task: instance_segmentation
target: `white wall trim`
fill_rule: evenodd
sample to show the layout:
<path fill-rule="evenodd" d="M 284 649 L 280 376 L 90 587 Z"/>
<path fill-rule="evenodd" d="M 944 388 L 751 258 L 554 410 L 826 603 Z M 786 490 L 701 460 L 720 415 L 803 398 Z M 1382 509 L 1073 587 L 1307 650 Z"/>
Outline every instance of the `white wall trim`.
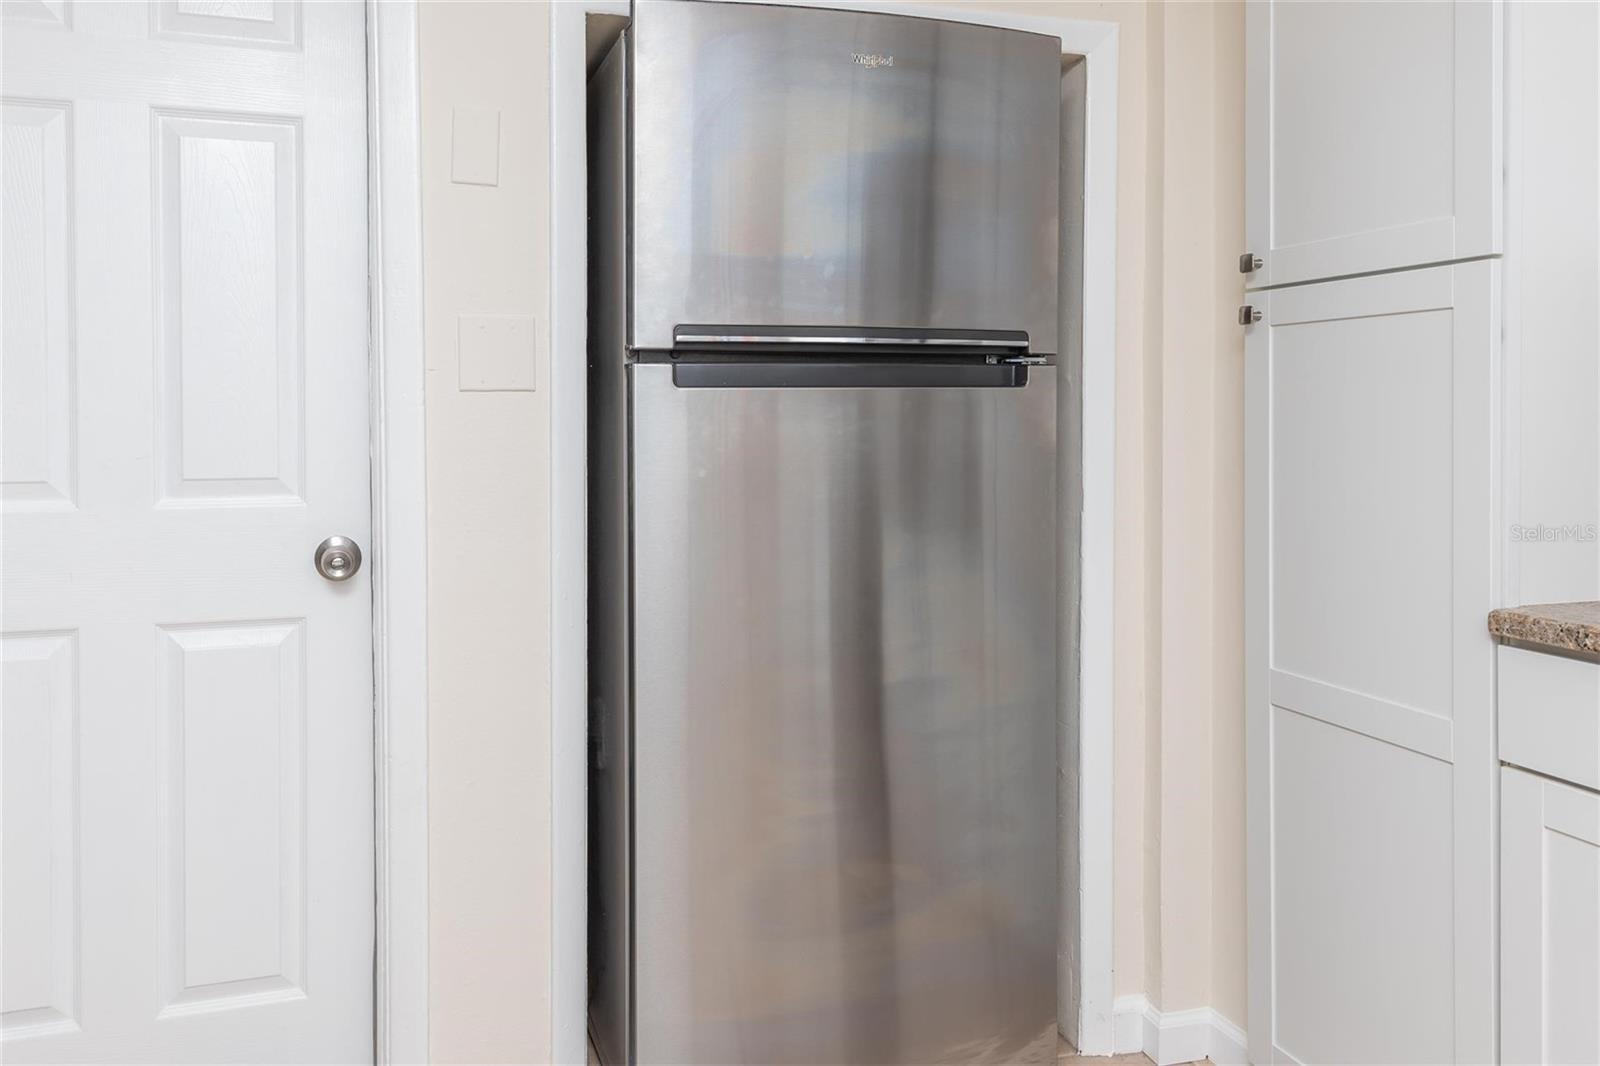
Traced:
<path fill-rule="evenodd" d="M 379 1064 L 428 1061 L 427 567 L 420 161 L 420 95 L 416 3 L 367 0 L 372 514 L 371 550 L 374 642 L 375 931 L 375 1059 Z"/>
<path fill-rule="evenodd" d="M 1209 1059 L 1218 1066 L 1232 1066 L 1248 1062 L 1246 1034 L 1241 1028 L 1211 1008 L 1203 1007 L 1164 1013 L 1155 1008 L 1143 994 L 1118 997 L 1115 1002 L 1115 1054 L 1143 1053 L 1159 1066 L 1166 1066 Z"/>
<path fill-rule="evenodd" d="M 1083 256 L 1082 477 L 1079 714 L 1081 1012 L 1078 1027 L 1080 1051 L 1089 1055 L 1109 1051 L 1113 1035 L 1114 920 L 1113 821 L 1114 706 L 1113 693 L 1115 451 L 1116 275 L 1119 33 L 1115 23 L 1077 22 L 1062 26 L 1063 48 L 1087 57 Z"/>
<path fill-rule="evenodd" d="M 588 754 L 587 673 L 587 222 L 585 14 L 599 5 L 576 3 L 550 4 L 550 329 L 550 397 L 551 753 L 552 885 L 550 1003 L 551 1058 L 553 1063 L 582 1065 L 587 1060 L 587 780 Z"/>
<path fill-rule="evenodd" d="M 1113 1048 L 1113 605 L 1115 436 L 1116 193 L 1119 39 L 1118 24 L 893 0 L 814 0 L 820 6 L 950 19 L 1059 36 L 1064 53 L 1087 57 L 1082 404 L 1083 495 L 1080 608 L 1080 891 L 1081 992 L 1078 1042 L 1086 1054 L 1108 1054 Z M 584 14 L 628 14 L 627 0 L 551 4 L 551 210 L 552 656 L 553 858 L 552 1057 L 558 1063 L 583 1063 L 586 989 L 586 578 L 585 476 L 586 468 L 586 227 Z"/>

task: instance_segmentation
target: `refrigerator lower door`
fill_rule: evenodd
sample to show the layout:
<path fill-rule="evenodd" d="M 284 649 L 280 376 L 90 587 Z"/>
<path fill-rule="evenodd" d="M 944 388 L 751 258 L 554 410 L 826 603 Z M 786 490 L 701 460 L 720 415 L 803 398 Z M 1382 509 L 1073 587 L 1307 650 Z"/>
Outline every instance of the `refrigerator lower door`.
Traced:
<path fill-rule="evenodd" d="M 631 368 L 634 518 L 634 1046 L 640 1063 L 949 1063 L 1054 1061 L 1057 885 L 1056 752 L 1056 370 L 1036 367 L 1024 387 L 678 388 L 668 365 Z"/>

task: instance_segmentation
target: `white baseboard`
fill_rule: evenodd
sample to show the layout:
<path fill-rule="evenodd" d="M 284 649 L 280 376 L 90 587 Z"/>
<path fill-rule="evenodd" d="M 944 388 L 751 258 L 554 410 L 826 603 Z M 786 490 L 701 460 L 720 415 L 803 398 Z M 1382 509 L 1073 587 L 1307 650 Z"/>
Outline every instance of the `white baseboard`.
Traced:
<path fill-rule="evenodd" d="M 1218 1066 L 1240 1066 L 1248 1062 L 1246 1034 L 1240 1027 L 1210 1008 L 1204 1007 L 1164 1013 L 1154 1007 L 1143 994 L 1116 997 L 1113 1007 L 1115 1054 L 1143 1052 L 1159 1066 L 1209 1059 Z"/>

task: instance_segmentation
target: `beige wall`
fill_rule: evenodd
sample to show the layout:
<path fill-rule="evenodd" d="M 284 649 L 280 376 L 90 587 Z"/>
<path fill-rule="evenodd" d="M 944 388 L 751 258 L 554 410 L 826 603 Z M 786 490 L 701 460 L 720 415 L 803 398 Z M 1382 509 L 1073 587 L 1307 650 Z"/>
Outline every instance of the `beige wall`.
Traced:
<path fill-rule="evenodd" d="M 1232 319 L 1242 285 L 1233 267 L 1242 246 L 1243 5 L 1009 1 L 988 6 L 1120 23 L 1115 626 L 1115 987 L 1118 995 L 1144 992 L 1163 1011 L 1209 1005 L 1245 1025 L 1242 665 L 1242 337 Z M 456 392 L 455 315 L 461 311 L 524 311 L 538 316 L 541 351 L 546 340 L 548 20 L 544 5 L 469 2 L 424 4 L 422 42 L 430 531 L 432 1044 L 437 1061 L 540 1060 L 548 1054 L 549 885 L 547 552 L 548 410 L 546 394 Z M 452 185 L 449 170 L 451 107 L 500 107 L 503 145 L 500 188 Z"/>
<path fill-rule="evenodd" d="M 1144 993 L 1163 1012 L 1208 1005 L 1245 1026 L 1245 983 L 1242 550 L 1243 526 L 1243 338 L 1233 319 L 1243 288 L 1235 263 L 1243 248 L 1243 3 L 1086 3 L 1015 0 L 985 5 L 1027 13 L 1119 22 L 1119 84 L 1116 529 L 1114 668 L 1115 734 L 1115 994 Z"/>
<path fill-rule="evenodd" d="M 549 407 L 547 391 L 460 391 L 456 316 L 476 313 L 533 315 L 540 386 L 548 381 L 548 54 L 549 17 L 543 4 L 429 2 L 420 13 L 429 571 L 430 1043 L 434 1062 L 544 1062 L 549 1056 L 551 870 L 549 685 Z M 454 184 L 451 163 L 453 108 L 498 109 L 500 118 L 498 186 Z"/>
<path fill-rule="evenodd" d="M 1242 613 L 1242 335 L 1233 318 L 1243 290 L 1236 259 L 1243 250 L 1242 4 L 1175 4 L 1153 8 L 1151 48 L 1163 61 L 1151 63 L 1152 120 L 1151 223 L 1161 234 L 1160 262 L 1153 263 L 1152 316 L 1161 323 L 1150 365 L 1161 368 L 1148 396 L 1147 424 L 1159 456 L 1152 478 L 1160 502 L 1148 529 L 1155 561 L 1146 579 L 1159 610 L 1148 616 L 1146 632 L 1158 682 L 1146 707 L 1147 739 L 1160 776 L 1149 790 L 1158 805 L 1149 821 L 1155 897 L 1147 900 L 1147 926 L 1160 940 L 1159 973 L 1147 977 L 1144 990 L 1163 1011 L 1209 1005 L 1240 1025 L 1245 1025 L 1243 856 Z"/>
<path fill-rule="evenodd" d="M 1242 1027 L 1247 1026 L 1247 964 L 1244 619 L 1244 336 L 1234 315 L 1243 293 L 1243 277 L 1236 272 L 1238 256 L 1246 251 L 1244 173 L 1245 56 L 1244 3 L 1230 3 L 1214 8 L 1213 32 L 1214 230 L 1212 344 L 1213 390 L 1212 592 L 1208 619 L 1214 634 L 1211 700 L 1212 730 L 1212 882 L 1211 1006 Z"/>

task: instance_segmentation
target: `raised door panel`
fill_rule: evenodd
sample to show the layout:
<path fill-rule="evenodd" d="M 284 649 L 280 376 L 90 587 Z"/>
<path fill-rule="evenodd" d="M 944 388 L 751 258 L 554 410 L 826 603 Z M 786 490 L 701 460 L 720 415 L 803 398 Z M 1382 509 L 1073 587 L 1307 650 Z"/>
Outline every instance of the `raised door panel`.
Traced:
<path fill-rule="evenodd" d="M 305 943 L 305 730 L 304 621 L 294 620 L 162 628 L 159 654 L 158 835 L 160 856 L 158 891 L 161 919 L 162 1016 L 214 1009 L 225 1004 L 303 998 Z"/>
<path fill-rule="evenodd" d="M 1247 23 L 1247 234 L 1249 249 L 1265 263 L 1248 277 L 1251 286 L 1265 286 L 1433 263 L 1493 253 L 1500 249 L 1500 162 L 1501 4 L 1488 2 L 1402 3 L 1315 1 L 1248 4 Z"/>
<path fill-rule="evenodd" d="M 157 153 L 156 231 L 160 234 L 157 415 L 159 496 L 166 501 L 203 499 L 213 503 L 266 498 L 288 503 L 301 497 L 304 469 L 303 335 L 299 305 L 303 282 L 300 247 L 298 123 L 238 116 L 216 118 L 158 112 L 155 116 Z"/>
<path fill-rule="evenodd" d="M 1591 1063 L 1600 1061 L 1600 795 L 1508 767 L 1501 772 L 1501 1058 L 1506 1063 Z"/>
<path fill-rule="evenodd" d="M 160 36 L 239 44 L 291 47 L 299 44 L 299 14 L 301 5 L 293 0 L 158 0 L 154 5 L 154 32 Z"/>
<path fill-rule="evenodd" d="M 3 288 L 3 340 L 0 349 L 0 482 L 4 482 L 0 505 L 8 510 L 71 507 L 75 492 L 76 410 L 72 320 L 72 183 L 70 169 L 72 106 L 63 102 L 8 100 L 3 105 Z"/>
<path fill-rule="evenodd" d="M 5 0 L 0 15 L 5 21 L 19 24 L 66 28 L 71 26 L 71 0 Z"/>
<path fill-rule="evenodd" d="M 74 632 L 9 633 L 0 638 L 0 702 L 5 706 L 0 751 L 3 755 L 3 809 L 3 913 L 4 962 L 0 993 L 0 1040 L 77 1030 L 79 910 L 77 640 Z"/>
<path fill-rule="evenodd" d="M 1252 1027 L 1252 1055 L 1261 1062 L 1488 1060 L 1493 1054 L 1493 646 L 1483 624 L 1494 595 L 1492 389 L 1495 366 L 1495 264 L 1479 263 L 1275 290 L 1260 295 L 1264 318 L 1247 337 L 1247 739 L 1250 780 L 1251 1016 L 1273 1022 Z"/>

